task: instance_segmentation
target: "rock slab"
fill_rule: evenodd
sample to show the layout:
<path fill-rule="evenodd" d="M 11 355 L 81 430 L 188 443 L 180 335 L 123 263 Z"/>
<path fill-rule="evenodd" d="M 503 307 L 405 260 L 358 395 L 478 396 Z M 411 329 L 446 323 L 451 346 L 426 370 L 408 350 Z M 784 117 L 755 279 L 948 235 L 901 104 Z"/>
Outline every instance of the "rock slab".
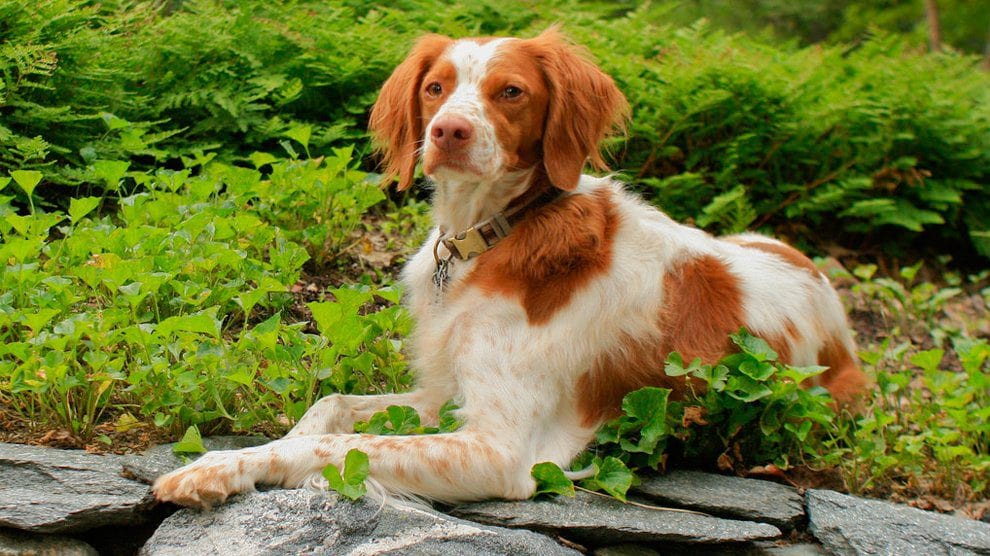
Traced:
<path fill-rule="evenodd" d="M 794 488 L 772 482 L 693 471 L 674 471 L 668 474 L 647 479 L 641 484 L 633 488 L 634 492 L 663 504 L 692 509 L 715 515 L 767 523 L 789 531 L 800 525 L 805 516 L 804 499 Z"/>
<path fill-rule="evenodd" d="M 780 530 L 768 524 L 722 519 L 699 514 L 647 508 L 625 504 L 615 499 L 579 492 L 575 498 L 559 497 L 549 500 L 514 502 L 487 502 L 458 506 L 451 512 L 456 516 L 488 524 L 556 533 L 579 542 L 594 545 L 635 542 L 668 542 L 698 544 L 741 543 L 775 539 L 781 536 Z"/>
<path fill-rule="evenodd" d="M 184 458 L 174 454 L 172 449 L 175 444 L 162 444 L 148 449 L 143 454 L 123 456 L 122 459 L 125 475 L 151 485 L 157 477 L 180 467 L 188 461 L 196 460 L 196 455 Z M 203 439 L 204 447 L 209 451 L 232 450 L 256 446 L 267 443 L 269 439 L 258 436 L 217 436 Z"/>
<path fill-rule="evenodd" d="M 946 554 L 953 555 L 990 554 L 990 524 L 925 511 L 880 500 L 868 500 L 825 490 L 809 490 L 806 494 L 810 531 L 831 553 L 840 555 L 867 554 Z"/>
<path fill-rule="evenodd" d="M 22 532 L 0 530 L 0 556 L 98 556 L 98 552 L 93 547 L 82 541 L 66 537 L 54 535 L 34 535 Z"/>
<path fill-rule="evenodd" d="M 438 555 L 483 554 L 520 556 L 524 554 L 547 555 L 574 555 L 578 553 L 540 534 L 479 525 L 424 509 L 384 507 L 366 498 L 352 503 L 331 493 L 297 489 L 255 492 L 237 496 L 211 511 L 184 509 L 167 518 L 141 550 L 144 556 L 189 555 L 298 554 L 349 554 L 353 556 L 385 554 L 415 554 Z"/>
<path fill-rule="evenodd" d="M 147 485 L 121 477 L 123 459 L 119 456 L 90 454 L 80 451 L 69 451 L 42 447 L 0 443 L 0 519 L 0 526 L 29 531 L 49 533 L 63 533 L 83 531 L 100 526 L 141 523 L 144 519 L 144 513 L 154 502 Z"/>

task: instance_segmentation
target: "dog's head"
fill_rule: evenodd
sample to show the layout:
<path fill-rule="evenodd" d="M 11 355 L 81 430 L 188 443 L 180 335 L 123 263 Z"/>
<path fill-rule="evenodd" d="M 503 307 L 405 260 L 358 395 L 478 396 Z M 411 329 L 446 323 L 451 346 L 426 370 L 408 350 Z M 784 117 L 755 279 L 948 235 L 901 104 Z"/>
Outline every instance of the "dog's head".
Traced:
<path fill-rule="evenodd" d="M 483 38 L 454 40 L 440 35 L 423 36 L 386 82 L 372 111 L 370 126 L 383 155 L 385 172 L 390 177 L 398 177 L 399 190 L 411 185 L 418 157 L 422 156 L 424 174 L 440 182 L 448 178 L 494 182 L 509 173 L 542 165 L 550 182 L 565 191 L 575 188 L 586 160 L 599 169 L 605 168 L 597 144 L 617 125 L 621 125 L 628 111 L 627 102 L 612 80 L 584 56 L 582 51 L 566 41 L 554 27 L 531 39 Z"/>

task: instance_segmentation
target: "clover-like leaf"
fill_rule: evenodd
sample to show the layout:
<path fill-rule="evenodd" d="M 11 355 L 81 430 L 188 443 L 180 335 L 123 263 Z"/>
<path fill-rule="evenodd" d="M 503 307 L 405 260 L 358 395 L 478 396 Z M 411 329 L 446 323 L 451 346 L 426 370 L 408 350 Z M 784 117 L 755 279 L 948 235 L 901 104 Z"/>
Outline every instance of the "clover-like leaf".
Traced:
<path fill-rule="evenodd" d="M 356 449 L 351 449 L 345 456 L 343 474 L 334 464 L 327 464 L 321 474 L 327 479 L 330 489 L 353 501 L 362 497 L 368 491 L 365 482 L 368 476 L 370 467 L 367 454 Z"/>

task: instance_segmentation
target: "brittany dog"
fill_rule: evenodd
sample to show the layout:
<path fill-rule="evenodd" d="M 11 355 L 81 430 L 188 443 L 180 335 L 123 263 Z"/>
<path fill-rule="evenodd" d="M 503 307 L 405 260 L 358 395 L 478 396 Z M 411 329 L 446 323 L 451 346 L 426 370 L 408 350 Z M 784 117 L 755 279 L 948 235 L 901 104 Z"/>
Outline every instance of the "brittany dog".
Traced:
<path fill-rule="evenodd" d="M 434 187 L 433 216 L 437 227 L 404 269 L 402 280 L 416 325 L 412 355 L 419 385 L 411 392 L 376 396 L 331 395 L 316 402 L 285 437 L 260 447 L 208 453 L 193 463 L 160 477 L 152 489 L 159 500 L 206 507 L 263 483 L 293 488 L 318 483 L 328 462 L 340 466 L 348 450 L 359 449 L 370 456 L 370 481 L 378 493 L 453 502 L 488 498 L 525 499 L 535 491 L 531 466 L 548 460 L 565 468 L 591 441 L 598 426 L 619 413 L 623 396 L 647 385 L 670 388 L 675 397 L 686 390 L 685 378 L 664 375 L 664 361 L 671 351 L 712 364 L 731 351 L 729 335 L 743 327 L 769 341 L 784 363 L 830 367 L 818 379 L 840 405 L 852 401 L 867 385 L 855 362 L 854 346 L 839 299 L 826 278 L 805 256 L 781 242 L 752 233 L 719 239 L 679 223 L 626 192 L 614 179 L 581 174 L 586 164 L 604 170 L 598 143 L 625 120 L 629 108 L 620 90 L 582 52 L 551 29 L 532 39 L 423 37 L 385 83 L 372 112 L 370 126 L 380 146 L 387 174 L 404 190 L 412 184 L 418 162 Z M 354 433 L 353 424 L 393 405 L 413 406 L 428 424 L 436 424 L 439 407 L 454 399 L 463 426 L 455 432 L 424 436 L 377 436 Z"/>

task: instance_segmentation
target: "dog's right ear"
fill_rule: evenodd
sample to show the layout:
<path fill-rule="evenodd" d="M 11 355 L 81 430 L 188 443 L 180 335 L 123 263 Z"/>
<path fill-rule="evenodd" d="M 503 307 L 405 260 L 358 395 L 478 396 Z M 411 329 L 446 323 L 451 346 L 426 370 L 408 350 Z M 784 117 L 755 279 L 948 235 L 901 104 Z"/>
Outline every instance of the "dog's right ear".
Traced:
<path fill-rule="evenodd" d="M 409 55 L 394 71 L 385 83 L 371 112 L 369 127 L 375 139 L 376 149 L 382 155 L 385 178 L 389 180 L 397 176 L 399 191 L 409 188 L 413 181 L 420 143 L 423 139 L 424 127 L 421 116 L 419 94 L 422 80 L 431 66 L 450 44 L 453 39 L 438 35 L 426 35 L 419 39 Z"/>

